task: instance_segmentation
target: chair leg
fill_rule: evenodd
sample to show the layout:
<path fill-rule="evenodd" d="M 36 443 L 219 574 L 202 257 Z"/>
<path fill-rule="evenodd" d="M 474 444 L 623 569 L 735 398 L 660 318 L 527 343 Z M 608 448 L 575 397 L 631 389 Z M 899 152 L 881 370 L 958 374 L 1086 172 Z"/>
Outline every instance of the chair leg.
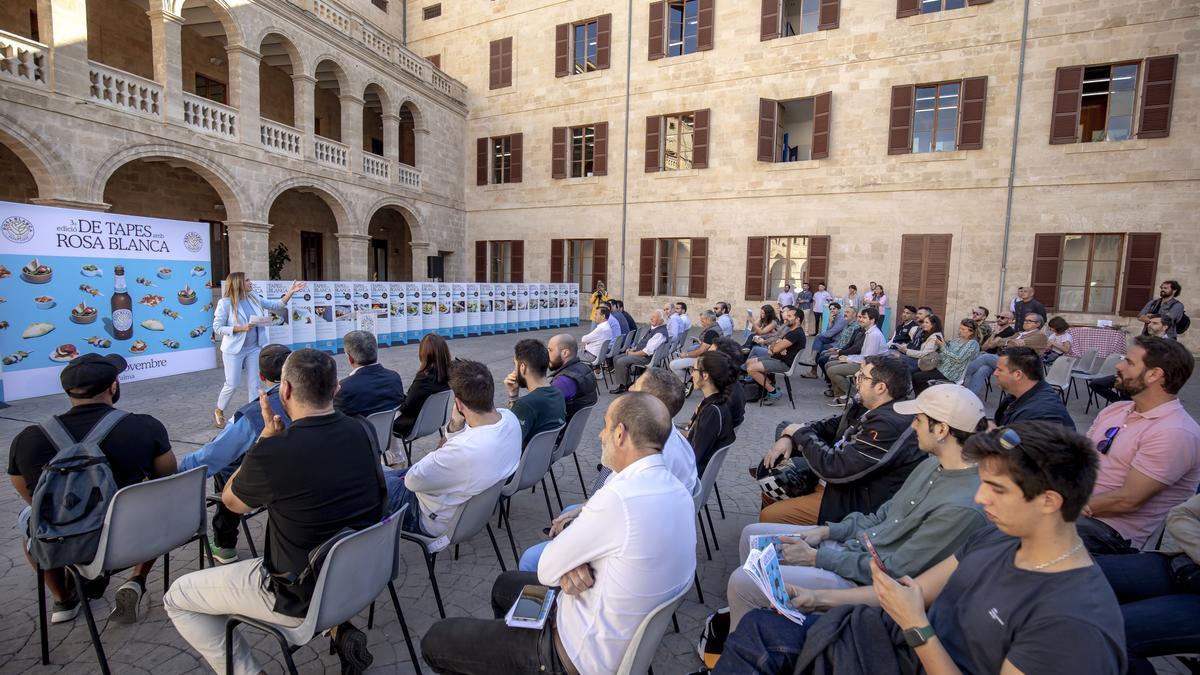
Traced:
<path fill-rule="evenodd" d="M 84 591 L 82 579 L 73 569 L 68 568 L 68 573 L 74 581 L 77 594 L 82 604 L 88 629 L 98 661 L 102 675 L 111 675 L 103 647 L 93 614 L 90 607 L 90 603 Z"/>
<path fill-rule="evenodd" d="M 453 560 L 458 561 L 459 559 L 459 553 L 460 545 L 456 543 L 455 547 L 454 556 Z"/>
<path fill-rule="evenodd" d="M 708 522 L 708 528 L 712 535 L 712 543 L 715 549 L 719 551 L 719 543 L 715 532 L 715 528 L 712 521 L 710 509 L 706 503 L 704 507 L 705 514 Z"/>
<path fill-rule="evenodd" d="M 276 635 L 278 641 L 279 641 L 286 664 L 290 675 L 298 675 L 298 670 L 296 666 L 292 655 L 293 651 L 281 635 Z"/>
<path fill-rule="evenodd" d="M 507 569 L 493 531 L 489 523 L 486 528 L 494 550 L 497 556 L 498 561 L 502 571 L 507 571 Z"/>
<path fill-rule="evenodd" d="M 425 552 L 425 558 L 431 583 L 439 613 L 441 618 L 445 619 L 446 615 L 437 580 L 435 571 L 436 553 L 431 553 Z"/>
<path fill-rule="evenodd" d="M 368 630 L 373 629 L 373 624 L 375 612 L 375 603 L 373 600 L 369 607 L 368 621 L 367 626 Z"/>
<path fill-rule="evenodd" d="M 232 648 L 234 631 L 236 627 L 240 622 L 232 618 L 226 620 L 225 633 L 225 655 L 226 673 L 234 673 L 234 661 Z"/>
<path fill-rule="evenodd" d="M 707 557 L 709 561 L 712 561 L 712 555 L 703 519 L 698 512 L 697 516 L 699 528 L 705 548 Z"/>
<path fill-rule="evenodd" d="M 46 599 L 45 597 L 46 591 L 44 575 L 40 566 L 35 565 L 35 572 L 37 579 L 37 587 L 39 611 L 39 629 L 40 639 L 41 661 L 42 665 L 49 665 L 49 652 Z"/>
<path fill-rule="evenodd" d="M 680 629 L 676 613 L 673 612 L 672 616 L 672 620 L 675 633 L 680 633 Z"/>
<path fill-rule="evenodd" d="M 545 477 L 541 481 L 545 503 L 550 519 L 553 520 L 555 516 L 551 504 L 548 491 L 547 491 L 545 483 Z"/>
<path fill-rule="evenodd" d="M 698 596 L 698 600 L 700 604 L 704 605 L 704 599 L 702 590 L 700 585 L 698 576 L 698 572 L 694 572 L 694 586 Z"/>
<path fill-rule="evenodd" d="M 588 495 L 586 484 L 583 478 L 579 462 L 577 453 L 572 453 L 573 458 L 576 466 L 582 492 L 585 500 L 589 498 Z"/>
<path fill-rule="evenodd" d="M 505 529 L 507 533 L 514 558 L 514 559 L 519 567 L 520 558 L 515 541 L 515 536 L 510 525 L 507 511 L 501 506 L 501 515 L 505 522 Z"/>
<path fill-rule="evenodd" d="M 411 449 L 412 445 L 411 441 L 403 441 L 403 447 L 406 457 L 407 461 L 410 467 L 412 465 L 411 458 Z"/>
<path fill-rule="evenodd" d="M 422 671 L 419 664 L 419 660 L 415 651 L 405 618 L 401 609 L 393 582 L 389 581 L 388 586 L 389 591 L 400 625 L 412 663 L 416 673 L 420 675 Z"/>
<path fill-rule="evenodd" d="M 723 506 L 723 502 L 719 490 L 719 486 L 714 482 L 713 486 L 716 498 L 718 502 L 719 510 L 721 518 L 724 519 L 726 518 Z"/>
<path fill-rule="evenodd" d="M 170 571 L 170 552 L 168 551 L 163 557 L 163 580 L 164 594 L 166 594 L 169 589 Z"/>
<path fill-rule="evenodd" d="M 793 396 L 792 383 L 790 377 L 784 375 L 784 381 L 786 390 L 792 409 L 796 410 Z M 722 512 L 722 518 L 724 515 Z"/>
<path fill-rule="evenodd" d="M 203 556 L 207 558 L 209 567 L 215 567 L 216 563 L 212 553 L 209 540 L 206 534 L 200 534 L 200 545 L 202 549 Z M 203 564 L 201 564 L 201 569 L 203 569 Z"/>
<path fill-rule="evenodd" d="M 243 517 L 240 519 L 240 523 L 242 530 L 247 542 L 247 545 L 250 550 L 252 558 L 257 558 L 258 556 L 256 548 L 248 526 L 247 519 Z"/>
<path fill-rule="evenodd" d="M 554 489 L 557 501 L 559 505 L 560 513 L 563 508 L 563 504 L 557 483 L 552 465 L 549 472 L 551 480 L 552 485 Z"/>

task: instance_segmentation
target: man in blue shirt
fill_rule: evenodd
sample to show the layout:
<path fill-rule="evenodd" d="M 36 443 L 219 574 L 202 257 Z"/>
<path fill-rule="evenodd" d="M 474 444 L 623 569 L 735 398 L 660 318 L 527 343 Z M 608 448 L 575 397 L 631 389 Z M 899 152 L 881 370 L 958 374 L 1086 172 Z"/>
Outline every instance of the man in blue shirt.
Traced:
<path fill-rule="evenodd" d="M 734 329 L 732 318 L 730 316 L 731 308 L 728 302 L 720 301 L 714 306 L 713 311 L 717 316 L 716 322 L 721 332 L 724 337 L 731 337 Z"/>
<path fill-rule="evenodd" d="M 240 464 L 245 454 L 258 438 L 264 427 L 260 402 L 256 400 L 245 405 L 234 414 L 232 422 L 207 444 L 182 458 L 178 464 L 180 473 L 201 466 L 207 466 L 207 475 L 213 478 L 216 492 L 221 492 L 228 478 Z M 258 355 L 260 378 L 267 389 L 263 394 L 267 397 L 271 407 L 287 426 L 291 421 L 279 400 L 279 384 L 284 363 L 291 352 L 287 345 L 271 344 L 263 348 Z M 238 558 L 236 549 L 240 517 L 219 503 L 212 520 L 213 538 L 210 547 L 215 560 L 221 564 L 236 562 Z"/>
<path fill-rule="evenodd" d="M 826 329 L 817 335 L 812 344 L 812 355 L 819 354 L 832 345 L 837 338 L 847 326 L 847 321 L 842 313 L 840 304 L 832 301 L 828 306 L 829 324 Z M 817 376 L 815 365 L 809 374 L 802 376 L 812 380 Z"/>
<path fill-rule="evenodd" d="M 613 339 L 625 333 L 627 328 L 618 317 L 620 313 L 613 309 L 613 306 L 610 300 L 609 309 L 610 307 L 610 313 L 607 321 L 610 327 Z"/>
<path fill-rule="evenodd" d="M 1043 378 L 1041 361 L 1037 351 L 1028 347 L 1008 347 L 1000 353 L 995 373 L 996 380 L 1004 392 L 996 412 L 995 421 L 998 426 L 1004 426 L 1016 421 L 1029 421 L 1038 420 L 1056 423 L 1075 431 L 1075 424 L 1060 396 Z"/>

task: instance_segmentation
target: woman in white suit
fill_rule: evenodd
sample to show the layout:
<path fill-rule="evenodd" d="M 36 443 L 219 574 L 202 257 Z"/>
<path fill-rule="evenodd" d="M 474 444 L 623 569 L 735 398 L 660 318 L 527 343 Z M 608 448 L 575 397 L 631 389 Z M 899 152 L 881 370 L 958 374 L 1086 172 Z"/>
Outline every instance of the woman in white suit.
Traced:
<path fill-rule="evenodd" d="M 271 323 L 269 312 L 285 313 L 292 295 L 305 287 L 304 281 L 294 281 L 280 301 L 268 300 L 254 293 L 252 284 L 242 272 L 232 272 L 227 277 L 223 296 L 216 306 L 213 327 L 217 334 L 222 336 L 221 345 L 225 375 L 225 380 L 214 411 L 214 423 L 217 428 L 225 427 L 224 411 L 234 392 L 241 385 L 243 370 L 246 375 L 249 402 L 256 400 L 258 389 L 258 352 L 266 343 L 266 334 L 263 327 Z"/>

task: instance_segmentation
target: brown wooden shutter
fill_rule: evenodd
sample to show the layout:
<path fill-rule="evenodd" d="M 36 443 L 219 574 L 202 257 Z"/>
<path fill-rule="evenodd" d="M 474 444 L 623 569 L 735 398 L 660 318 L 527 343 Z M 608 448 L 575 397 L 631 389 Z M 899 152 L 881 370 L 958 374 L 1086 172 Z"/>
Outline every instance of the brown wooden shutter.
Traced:
<path fill-rule="evenodd" d="M 554 127 L 552 131 L 552 179 L 561 179 L 567 176 L 566 170 L 568 149 L 568 135 L 569 129 L 566 127 Z"/>
<path fill-rule="evenodd" d="M 483 137 L 477 139 L 477 158 L 476 185 L 487 185 L 490 165 L 489 138 Z"/>
<path fill-rule="evenodd" d="M 648 116 L 646 119 L 645 172 L 656 172 L 661 170 L 661 138 L 662 116 Z"/>
<path fill-rule="evenodd" d="M 605 14 L 597 17 L 597 51 L 596 56 L 598 69 L 608 69 L 610 66 L 612 23 L 612 14 Z"/>
<path fill-rule="evenodd" d="M 1128 235 L 1125 270 L 1119 314 L 1123 316 L 1137 316 L 1146 303 L 1155 297 L 1157 266 L 1160 237 L 1159 233 L 1139 233 Z"/>
<path fill-rule="evenodd" d="M 593 257 L 592 261 L 593 279 L 593 284 L 598 280 L 604 281 L 607 287 L 608 241 L 606 237 L 601 239 L 593 239 Z"/>
<path fill-rule="evenodd" d="M 523 133 L 517 133 L 510 136 L 511 140 L 511 161 L 510 178 L 509 182 L 514 183 L 522 183 L 522 157 Z"/>
<path fill-rule="evenodd" d="M 657 239 L 651 238 L 641 238 L 640 242 L 639 263 L 639 296 L 651 296 L 655 294 L 654 284 L 655 280 L 655 257 L 657 245 Z"/>
<path fill-rule="evenodd" d="M 830 236 L 814 236 L 809 238 L 809 254 L 807 272 L 805 279 L 815 291 L 817 284 L 822 283 L 827 284 L 829 266 L 830 246 Z"/>
<path fill-rule="evenodd" d="M 985 113 L 986 109 L 987 77 L 964 78 L 961 87 L 961 101 L 957 142 L 957 150 L 973 150 L 982 148 Z"/>
<path fill-rule="evenodd" d="M 564 239 L 552 239 L 550 243 L 550 274 L 549 278 L 551 283 L 562 283 L 564 280 L 563 270 L 564 266 L 564 251 L 566 243 Z"/>
<path fill-rule="evenodd" d="M 608 122 L 601 122 L 594 125 L 593 176 L 607 176 L 608 143 Z"/>
<path fill-rule="evenodd" d="M 556 25 L 555 34 L 555 78 L 570 75 L 570 59 L 569 48 L 571 28 L 570 24 L 565 23 Z"/>
<path fill-rule="evenodd" d="M 1084 66 L 1071 66 L 1056 69 L 1052 117 L 1049 144 L 1070 144 L 1078 141 L 1078 132 L 1082 81 Z"/>
<path fill-rule="evenodd" d="M 918 15 L 920 12 L 920 0 L 897 0 L 897 7 L 896 18 L 903 18 Z"/>
<path fill-rule="evenodd" d="M 811 159 L 826 159 L 829 155 L 829 145 L 831 118 L 831 106 L 832 96 L 831 92 L 826 92 L 817 95 L 814 99 L 814 121 L 811 145 Z"/>
<path fill-rule="evenodd" d="M 952 235 L 945 234 L 926 235 L 926 255 L 924 267 L 924 291 L 923 304 L 927 305 L 935 310 L 939 316 L 944 317 L 947 303 L 952 242 Z"/>
<path fill-rule="evenodd" d="M 759 98 L 759 115 L 757 159 L 762 162 L 777 162 L 777 155 L 775 133 L 778 122 L 778 102 L 770 99 Z"/>
<path fill-rule="evenodd" d="M 478 283 L 484 283 L 488 282 L 487 272 L 488 266 L 488 241 L 475 241 L 475 281 Z"/>
<path fill-rule="evenodd" d="M 915 91 L 914 85 L 902 85 L 892 87 L 891 108 L 889 127 L 888 154 L 890 155 L 910 153 L 912 144 L 911 134 L 912 122 L 912 114 Z"/>
<path fill-rule="evenodd" d="M 429 62 L 439 69 L 441 68 L 440 63 L 440 54 L 434 54 L 426 57 Z"/>
<path fill-rule="evenodd" d="M 501 53 L 502 51 L 501 40 L 495 40 L 490 42 L 489 47 L 489 89 L 492 90 L 502 87 L 501 80 Z"/>
<path fill-rule="evenodd" d="M 511 240 L 511 283 L 524 283 L 524 240 Z"/>
<path fill-rule="evenodd" d="M 1037 234 L 1035 239 L 1033 265 L 1031 277 L 1031 285 L 1034 290 L 1034 295 L 1039 298 L 1048 310 L 1054 310 L 1057 303 L 1062 251 L 1064 237 L 1060 234 Z M 1021 318 L 1014 317 L 1015 322 L 1019 323 Z"/>
<path fill-rule="evenodd" d="M 689 287 L 688 297 L 697 298 L 702 298 L 706 296 L 708 238 L 703 238 L 690 238 L 691 248 L 689 275 Z"/>
<path fill-rule="evenodd" d="M 747 246 L 746 270 L 745 279 L 745 299 L 750 300 L 763 300 L 766 296 L 766 257 L 768 237 L 747 237 Z"/>
<path fill-rule="evenodd" d="M 699 169 L 708 168 L 710 115 L 709 109 L 694 111 L 693 148 L 693 168 Z"/>
<path fill-rule="evenodd" d="M 650 2 L 649 10 L 648 60 L 655 60 L 665 58 L 665 10 L 666 4 L 665 0 Z"/>
<path fill-rule="evenodd" d="M 500 87 L 507 87 L 512 85 L 512 80 L 513 72 L 512 68 L 513 56 L 513 37 L 506 37 L 500 41 L 501 45 L 501 54 Z"/>
<path fill-rule="evenodd" d="M 698 0 L 697 51 L 703 51 L 712 50 L 714 46 L 714 23 L 715 17 L 714 4 L 714 0 Z"/>
<path fill-rule="evenodd" d="M 840 0 L 821 0 L 820 5 L 818 19 L 818 30 L 831 30 L 839 27 L 840 17 Z"/>
<path fill-rule="evenodd" d="M 761 8 L 760 31 L 760 41 L 766 41 L 779 38 L 781 34 L 780 27 L 781 23 L 780 18 L 780 0 L 762 0 Z"/>
<path fill-rule="evenodd" d="M 924 260 L 924 238 L 920 235 L 902 235 L 900 255 L 900 272 L 896 298 L 894 307 L 902 307 L 907 304 L 920 307 L 923 274 L 922 267 Z"/>
<path fill-rule="evenodd" d="M 1139 127 L 1137 137 L 1141 139 L 1164 138 L 1169 135 L 1176 67 L 1178 59 L 1177 55 L 1146 58 Z"/>

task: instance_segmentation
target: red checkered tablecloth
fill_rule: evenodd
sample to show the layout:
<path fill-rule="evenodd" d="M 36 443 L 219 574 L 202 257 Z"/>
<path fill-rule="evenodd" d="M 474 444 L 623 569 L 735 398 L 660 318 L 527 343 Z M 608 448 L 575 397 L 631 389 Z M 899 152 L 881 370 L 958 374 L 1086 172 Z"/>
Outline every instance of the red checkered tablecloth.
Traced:
<path fill-rule="evenodd" d="M 1070 356 L 1080 358 L 1088 349 L 1097 349 L 1098 357 L 1102 359 L 1114 354 L 1122 354 L 1126 353 L 1129 334 L 1123 330 L 1118 330 L 1107 328 L 1085 327 L 1072 327 L 1068 331 L 1072 338 L 1072 351 Z"/>

